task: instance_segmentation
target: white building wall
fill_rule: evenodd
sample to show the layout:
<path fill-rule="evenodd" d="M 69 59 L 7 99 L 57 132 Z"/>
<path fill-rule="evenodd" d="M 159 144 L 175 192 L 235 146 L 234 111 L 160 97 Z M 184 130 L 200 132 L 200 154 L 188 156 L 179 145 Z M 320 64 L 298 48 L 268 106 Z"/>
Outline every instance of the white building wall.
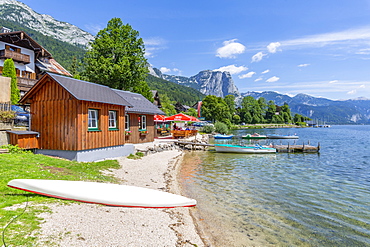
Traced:
<path fill-rule="evenodd" d="M 5 45 L 9 45 L 21 49 L 21 53 L 24 54 L 29 55 L 30 57 L 30 62 L 29 64 L 25 64 L 14 62 L 16 69 L 17 67 L 20 71 L 24 71 L 35 72 L 35 62 L 34 64 L 35 58 L 35 54 L 33 50 L 28 49 L 18 46 L 1 41 L 0 42 L 0 50 L 4 50 L 5 49 Z M 4 59 L 0 59 L 0 66 L 3 66 L 5 61 Z"/>

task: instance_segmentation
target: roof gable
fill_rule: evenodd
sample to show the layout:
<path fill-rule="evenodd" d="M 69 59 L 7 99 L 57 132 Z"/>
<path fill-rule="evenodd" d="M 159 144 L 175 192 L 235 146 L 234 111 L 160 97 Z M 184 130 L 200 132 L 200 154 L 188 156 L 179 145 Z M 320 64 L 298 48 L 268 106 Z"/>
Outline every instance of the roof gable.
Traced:
<path fill-rule="evenodd" d="M 130 103 L 133 107 L 131 108 L 126 109 L 126 112 L 131 113 L 136 113 L 151 114 L 155 115 L 156 114 L 164 115 L 166 114 L 162 111 L 151 102 L 142 95 L 140 94 L 121 90 L 113 89 L 116 93 Z"/>

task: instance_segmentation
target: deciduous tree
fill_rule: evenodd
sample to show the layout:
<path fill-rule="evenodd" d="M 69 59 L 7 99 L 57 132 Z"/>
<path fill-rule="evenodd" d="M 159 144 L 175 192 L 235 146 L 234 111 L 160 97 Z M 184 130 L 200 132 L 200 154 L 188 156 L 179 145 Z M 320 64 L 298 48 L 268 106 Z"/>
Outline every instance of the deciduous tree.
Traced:
<path fill-rule="evenodd" d="M 128 24 L 123 24 L 120 18 L 113 18 L 108 23 L 107 27 L 99 31 L 84 58 L 85 68 L 83 75 L 85 79 L 92 82 L 102 84 L 117 89 L 130 91 L 142 94 L 143 96 L 152 101 L 152 95 L 145 80 L 148 72 L 148 62 L 144 56 L 145 54 L 144 42 L 139 36 L 139 32 L 135 30 Z"/>

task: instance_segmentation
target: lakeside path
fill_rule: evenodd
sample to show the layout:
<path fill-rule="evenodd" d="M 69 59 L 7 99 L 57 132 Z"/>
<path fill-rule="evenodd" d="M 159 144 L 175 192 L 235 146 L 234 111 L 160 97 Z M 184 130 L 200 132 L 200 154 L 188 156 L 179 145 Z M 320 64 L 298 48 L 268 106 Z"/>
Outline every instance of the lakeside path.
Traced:
<path fill-rule="evenodd" d="M 44 219 L 39 232 L 38 246 L 106 246 L 124 246 L 141 247 L 166 246 L 170 247 L 205 246 L 196 229 L 194 221 L 190 214 L 191 208 L 152 209 L 114 207 L 83 203 L 72 203 L 70 204 L 58 204 L 46 205 L 51 209 L 51 213 L 43 213 L 39 216 Z M 182 151 L 174 149 L 147 155 L 137 160 L 133 160 L 122 157 L 118 159 L 121 168 L 117 170 L 112 170 L 108 173 L 116 176 L 124 184 L 160 190 L 177 194 L 181 194 L 181 189 L 177 179 L 177 175 L 182 158 Z"/>

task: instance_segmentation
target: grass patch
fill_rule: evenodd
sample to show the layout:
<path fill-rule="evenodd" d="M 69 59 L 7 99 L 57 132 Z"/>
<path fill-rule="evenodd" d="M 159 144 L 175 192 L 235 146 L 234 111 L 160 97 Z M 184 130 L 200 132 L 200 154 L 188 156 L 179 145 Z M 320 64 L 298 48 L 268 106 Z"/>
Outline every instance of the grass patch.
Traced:
<path fill-rule="evenodd" d="M 136 152 L 136 154 L 131 154 L 128 156 L 127 157 L 128 159 L 132 159 L 136 160 L 137 159 L 142 159 L 140 158 L 144 157 L 144 153 L 140 152 Z"/>
<path fill-rule="evenodd" d="M 5 227 L 12 219 L 22 213 L 27 202 L 35 202 L 41 204 L 52 202 L 66 202 L 66 201 L 26 192 L 8 187 L 7 184 L 11 179 L 46 179 L 69 180 L 108 182 L 117 183 L 118 181 L 112 176 L 104 175 L 99 171 L 110 169 L 119 169 L 119 162 L 115 160 L 109 160 L 98 162 L 82 162 L 70 161 L 41 155 L 37 155 L 30 153 L 21 153 L 15 152 L 13 153 L 0 154 L 0 199 L 0 228 L 2 234 Z M 48 210 L 48 207 L 34 206 L 29 205 L 26 211 L 19 217 L 14 220 L 7 228 L 4 235 L 7 246 L 35 246 L 37 236 L 35 236 L 32 232 L 38 229 L 41 219 L 37 215 Z M 10 209 L 5 209 L 15 205 L 21 205 Z"/>

